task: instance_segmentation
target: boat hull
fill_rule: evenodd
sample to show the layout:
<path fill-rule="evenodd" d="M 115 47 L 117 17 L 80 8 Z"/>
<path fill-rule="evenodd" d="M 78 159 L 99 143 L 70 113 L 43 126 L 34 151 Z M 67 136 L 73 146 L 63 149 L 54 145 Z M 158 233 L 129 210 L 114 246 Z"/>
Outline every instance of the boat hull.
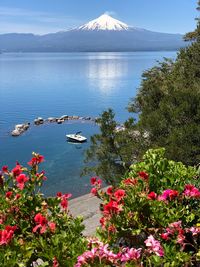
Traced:
<path fill-rule="evenodd" d="M 82 136 L 76 135 L 66 135 L 68 141 L 72 142 L 81 143 L 88 141 L 87 140 L 87 138 Z"/>

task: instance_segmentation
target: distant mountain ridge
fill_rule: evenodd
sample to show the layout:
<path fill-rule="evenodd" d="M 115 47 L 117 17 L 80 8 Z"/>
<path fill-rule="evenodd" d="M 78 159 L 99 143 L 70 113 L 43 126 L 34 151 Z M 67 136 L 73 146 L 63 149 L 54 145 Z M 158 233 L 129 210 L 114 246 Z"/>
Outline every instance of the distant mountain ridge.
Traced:
<path fill-rule="evenodd" d="M 53 33 L 40 36 L 39 35 L 18 33 L 2 34 L 0 36 L 0 51 L 11 52 L 99 52 L 144 51 L 169 50 L 176 50 L 186 45 L 182 38 L 182 34 L 172 34 L 155 32 L 129 26 L 125 23 L 115 19 L 106 14 L 100 15 L 100 17 L 74 29 L 62 32 Z"/>

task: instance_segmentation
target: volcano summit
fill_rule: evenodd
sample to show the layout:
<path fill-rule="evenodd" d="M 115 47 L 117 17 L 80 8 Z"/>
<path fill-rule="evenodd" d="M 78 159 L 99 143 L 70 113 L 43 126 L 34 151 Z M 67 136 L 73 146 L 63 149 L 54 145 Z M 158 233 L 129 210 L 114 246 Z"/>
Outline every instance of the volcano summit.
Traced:
<path fill-rule="evenodd" d="M 45 35 L 41 36 L 32 34 L 28 34 L 12 33 L 0 35 L 0 51 L 11 52 L 118 52 L 141 51 L 153 51 L 172 50 L 176 50 L 186 45 L 183 40 L 181 34 L 160 33 L 138 28 L 132 27 L 106 14 L 104 14 L 99 17 L 79 27 L 69 30 Z"/>
<path fill-rule="evenodd" d="M 91 21 L 86 24 L 83 25 L 78 28 L 80 30 L 86 30 L 90 31 L 91 30 L 95 30 L 99 31 L 101 30 L 108 31 L 106 30 L 115 31 L 119 31 L 128 30 L 129 28 L 130 27 L 126 24 L 118 20 L 117 20 L 106 14 L 104 14 L 102 15 L 96 19 Z"/>

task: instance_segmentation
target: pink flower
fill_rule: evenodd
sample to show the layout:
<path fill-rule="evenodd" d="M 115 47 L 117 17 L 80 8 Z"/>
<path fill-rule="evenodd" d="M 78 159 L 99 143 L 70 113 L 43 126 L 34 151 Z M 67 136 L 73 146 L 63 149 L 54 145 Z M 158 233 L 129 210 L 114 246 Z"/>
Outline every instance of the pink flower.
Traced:
<path fill-rule="evenodd" d="M 48 225 L 50 229 L 50 231 L 54 233 L 56 229 L 56 223 L 52 222 L 48 222 Z"/>
<path fill-rule="evenodd" d="M 191 227 L 189 230 L 192 234 L 194 236 L 200 234 L 200 227 Z"/>
<path fill-rule="evenodd" d="M 67 193 L 63 195 L 64 198 L 69 199 L 69 198 L 73 196 L 71 195 L 73 194 Z"/>
<path fill-rule="evenodd" d="M 95 196 L 96 196 L 98 191 L 97 190 L 96 188 L 92 188 L 90 192 Z"/>
<path fill-rule="evenodd" d="M 23 190 L 23 189 L 25 185 L 25 183 L 30 179 L 24 174 L 20 174 L 20 175 L 16 177 L 16 180 L 18 184 L 17 183 L 17 187 L 21 190 Z"/>
<path fill-rule="evenodd" d="M 182 222 L 180 221 L 176 221 L 178 222 L 174 222 L 170 224 L 169 225 L 170 228 L 174 228 L 174 229 L 178 230 L 182 228 Z"/>
<path fill-rule="evenodd" d="M 152 200 L 156 200 L 157 196 L 158 195 L 154 192 L 150 192 L 148 195 L 148 199 Z"/>
<path fill-rule="evenodd" d="M 178 195 L 178 191 L 169 189 L 168 189 L 164 191 L 161 196 L 158 197 L 158 200 L 162 201 L 171 200 L 175 199 Z"/>
<path fill-rule="evenodd" d="M 200 191 L 193 185 L 189 184 L 185 186 L 183 194 L 184 195 L 187 197 L 200 198 Z"/>
<path fill-rule="evenodd" d="M 125 253 L 121 255 L 121 260 L 122 262 L 126 262 L 132 260 L 133 260 L 137 261 L 141 256 L 141 250 L 143 249 L 139 248 L 140 249 L 131 248 L 130 250 L 128 247 L 125 251 Z"/>
<path fill-rule="evenodd" d="M 97 180 L 97 185 L 101 187 L 102 183 L 102 180 L 100 179 Z"/>
<path fill-rule="evenodd" d="M 117 200 L 118 202 L 122 200 L 120 199 L 123 199 L 125 196 L 125 190 L 121 189 L 118 189 L 114 194 L 114 196 Z"/>
<path fill-rule="evenodd" d="M 155 239 L 154 238 L 151 234 L 145 242 L 144 242 L 148 248 L 148 252 L 153 253 L 157 254 L 156 255 L 161 257 L 164 256 L 164 251 L 160 243 L 160 242 Z"/>
<path fill-rule="evenodd" d="M 181 232 L 179 235 L 178 233 L 177 239 L 177 243 L 183 246 L 184 246 L 185 237 Z"/>

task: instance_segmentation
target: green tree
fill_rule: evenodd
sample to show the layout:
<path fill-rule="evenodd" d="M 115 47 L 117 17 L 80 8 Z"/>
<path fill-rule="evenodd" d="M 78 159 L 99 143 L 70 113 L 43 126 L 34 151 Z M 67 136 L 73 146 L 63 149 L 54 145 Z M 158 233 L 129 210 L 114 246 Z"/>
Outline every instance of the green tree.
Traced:
<path fill-rule="evenodd" d="M 125 122 L 123 127 L 121 130 L 117 130 L 117 124 L 113 110 L 109 109 L 103 112 L 100 117 L 97 121 L 100 127 L 100 133 L 96 134 L 91 137 L 91 144 L 90 148 L 86 152 L 86 156 L 85 161 L 87 165 L 84 170 L 84 173 L 94 174 L 99 176 L 109 183 L 115 184 L 119 182 L 124 174 L 129 168 L 131 164 L 135 161 L 139 154 L 142 146 L 142 137 L 136 129 L 136 126 L 133 119 L 130 119 Z"/>
<path fill-rule="evenodd" d="M 197 29 L 192 34 L 195 36 L 194 41 L 187 47 L 179 51 L 177 58 L 174 62 L 166 60 L 143 74 L 143 78 L 141 86 L 136 98 L 132 100 L 129 106 L 129 112 L 139 112 L 139 119 L 138 126 L 149 133 L 149 146 L 154 147 L 165 146 L 168 157 L 186 164 L 194 165 L 200 163 L 200 37 L 200 23 L 198 18 Z"/>
<path fill-rule="evenodd" d="M 195 31 L 187 33 L 185 36 L 185 40 L 187 41 L 192 40 L 200 40 L 200 19 L 198 18 L 196 18 L 197 22 L 197 29 L 196 27 Z M 197 10 L 200 11 L 200 0 L 198 2 Z"/>

